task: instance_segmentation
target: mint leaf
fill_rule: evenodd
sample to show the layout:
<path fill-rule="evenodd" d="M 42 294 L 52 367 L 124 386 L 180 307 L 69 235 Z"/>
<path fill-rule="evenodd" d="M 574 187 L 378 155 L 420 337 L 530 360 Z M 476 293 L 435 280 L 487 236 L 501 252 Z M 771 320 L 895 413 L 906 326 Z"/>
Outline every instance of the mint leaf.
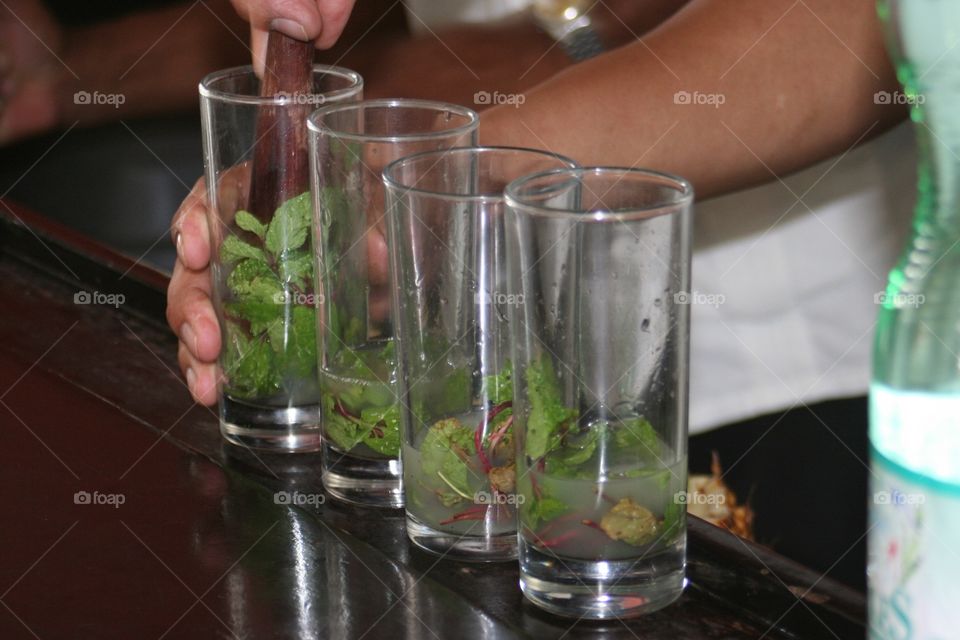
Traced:
<path fill-rule="evenodd" d="M 538 515 L 542 520 L 547 521 L 551 520 L 555 518 L 569 510 L 568 505 L 559 499 L 550 497 L 544 497 L 536 502 Z"/>
<path fill-rule="evenodd" d="M 440 416 L 463 413 L 469 410 L 471 403 L 471 387 L 470 372 L 465 369 L 456 369 L 440 379 L 436 380 L 436 384 L 430 384 L 425 397 L 426 406 L 429 407 L 433 416 Z"/>
<path fill-rule="evenodd" d="M 313 256 L 304 251 L 294 251 L 284 254 L 278 264 L 280 280 L 284 283 L 289 283 L 302 289 L 311 288 L 313 277 Z"/>
<path fill-rule="evenodd" d="M 328 361 L 327 370 L 335 373 L 337 377 L 364 381 L 364 383 L 348 385 L 334 383 L 337 388 L 335 392 L 349 411 L 356 413 L 367 407 L 388 407 L 394 403 L 395 397 L 391 385 L 395 365 L 393 341 L 389 340 L 382 348 L 356 350 L 348 348 L 343 348 L 334 354 Z"/>
<path fill-rule="evenodd" d="M 519 484 L 523 486 L 524 503 L 520 507 L 519 514 L 524 524 L 532 530 L 537 528 L 541 521 L 547 522 L 569 511 L 570 507 L 564 502 L 545 493 L 541 487 L 540 498 L 532 491 L 532 483 L 530 479 L 526 479 Z"/>
<path fill-rule="evenodd" d="M 221 244 L 220 253 L 220 258 L 221 262 L 227 264 L 236 262 L 247 258 L 265 262 L 266 258 L 262 250 L 247 243 L 233 235 L 228 235 Z"/>
<path fill-rule="evenodd" d="M 325 393 L 322 397 L 322 401 L 324 436 L 331 439 L 341 451 L 349 451 L 362 442 L 366 434 L 366 430 L 360 425 L 342 415 L 335 410 L 335 398 Z"/>
<path fill-rule="evenodd" d="M 253 259 L 246 259 L 237 264 L 233 269 L 227 279 L 227 285 L 233 295 L 242 300 L 276 304 L 284 302 L 284 291 L 276 275 L 265 262 Z"/>
<path fill-rule="evenodd" d="M 220 251 L 221 263 L 231 266 L 225 282 L 233 298 L 223 306 L 228 321 L 226 353 L 230 388 L 248 397 L 278 393 L 292 378 L 307 378 L 315 374 L 317 364 L 316 313 L 312 305 L 299 303 L 291 294 L 312 291 L 313 261 L 308 239 L 312 215 L 309 193 L 304 193 L 281 204 L 269 223 L 263 223 L 248 211 L 240 210 L 235 213 L 235 226 L 263 242 L 248 242 L 232 234 L 223 241 Z"/>
<path fill-rule="evenodd" d="M 399 422 L 400 414 L 399 409 L 395 404 L 385 408 L 380 407 L 364 409 L 361 413 L 361 420 L 372 427 L 363 441 L 371 449 L 381 454 L 394 457 L 399 455 L 400 447 L 400 426 Z"/>
<path fill-rule="evenodd" d="M 561 427 L 565 424 L 576 418 L 577 412 L 564 406 L 561 400 L 558 383 L 549 357 L 544 357 L 529 366 L 526 371 L 528 400 L 530 405 L 530 411 L 527 423 L 525 450 L 527 456 L 532 459 L 538 459 L 559 445 L 562 436 Z"/>
<path fill-rule="evenodd" d="M 330 438 L 344 451 L 349 451 L 363 442 L 372 450 L 387 456 L 395 457 L 399 455 L 400 441 L 399 408 L 394 405 L 389 407 L 364 409 L 358 417 L 351 415 L 343 415 L 349 411 L 340 403 L 341 409 L 337 409 L 337 398 L 329 394 L 324 394 L 323 399 L 324 427 L 326 436 Z"/>
<path fill-rule="evenodd" d="M 589 471 L 579 468 L 592 458 L 604 433 L 600 425 L 593 425 L 582 433 L 566 432 L 558 446 L 549 452 L 545 459 L 545 472 L 550 475 L 572 478 L 585 476 L 592 477 Z"/>
<path fill-rule="evenodd" d="M 300 248 L 306 241 L 311 222 L 312 216 L 310 193 L 306 192 L 287 201 L 280 205 L 270 223 L 264 238 L 265 247 L 273 256 L 279 256 L 285 252 Z"/>
<path fill-rule="evenodd" d="M 238 210 L 235 215 L 235 222 L 238 227 L 246 231 L 253 233 L 262 239 L 266 232 L 267 226 L 259 221 L 254 215 L 247 211 L 243 210 Z"/>
<path fill-rule="evenodd" d="M 224 306 L 224 310 L 227 315 L 234 318 L 248 321 L 250 325 L 250 333 L 256 335 L 263 333 L 273 324 L 283 324 L 284 306 L 273 302 L 253 301 L 228 302 Z"/>
<path fill-rule="evenodd" d="M 628 419 L 614 423 L 613 438 L 616 445 L 622 452 L 629 452 L 645 459 L 651 459 L 655 461 L 661 456 L 661 443 L 656 431 L 649 421 L 642 417 Z"/>
<path fill-rule="evenodd" d="M 266 396 L 277 392 L 280 388 L 273 376 L 273 355 L 269 345 L 264 340 L 252 340 L 247 337 L 243 328 L 228 320 L 226 330 L 227 343 L 225 350 L 224 363 L 225 385 L 231 395 L 242 398 L 253 398 Z"/>
<path fill-rule="evenodd" d="M 275 322 L 267 328 L 271 346 L 276 354 L 280 370 L 298 377 L 309 376 L 317 366 L 316 321 L 315 310 L 311 307 L 293 306 L 287 322 Z"/>
<path fill-rule="evenodd" d="M 469 480 L 469 461 L 475 453 L 472 429 L 465 427 L 458 419 L 445 419 L 437 422 L 430 427 L 420 449 L 421 469 L 424 476 L 430 478 L 433 486 L 446 486 L 461 496 L 470 495 Z"/>
<path fill-rule="evenodd" d="M 495 405 L 505 402 L 512 401 L 513 395 L 513 380 L 512 382 L 513 370 L 512 363 L 508 360 L 498 374 L 483 377 L 483 385 L 486 394 L 490 401 Z"/>
<path fill-rule="evenodd" d="M 382 383 L 376 383 L 365 386 L 362 390 L 361 397 L 361 403 L 369 407 L 381 407 L 390 405 L 394 402 L 395 398 L 394 394 L 389 385 L 385 381 Z"/>
<path fill-rule="evenodd" d="M 674 499 L 668 502 L 664 512 L 664 518 L 661 527 L 662 540 L 668 543 L 681 529 L 685 521 L 686 509 Z"/>

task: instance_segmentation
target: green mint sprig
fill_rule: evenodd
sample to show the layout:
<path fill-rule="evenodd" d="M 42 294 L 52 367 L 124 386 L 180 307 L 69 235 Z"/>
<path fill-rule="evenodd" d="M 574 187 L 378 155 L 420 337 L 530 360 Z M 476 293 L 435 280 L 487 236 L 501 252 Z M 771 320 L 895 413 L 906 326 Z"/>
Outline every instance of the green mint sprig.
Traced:
<path fill-rule="evenodd" d="M 268 223 L 262 222 L 249 212 L 241 210 L 235 216 L 236 227 L 247 233 L 248 241 L 235 234 L 226 237 L 220 247 L 220 260 L 224 269 L 229 269 L 226 284 L 232 298 L 224 304 L 225 322 L 225 364 L 228 393 L 246 399 L 271 396 L 283 392 L 286 386 L 315 372 L 317 358 L 316 335 L 316 314 L 312 297 L 313 265 L 311 244 L 308 238 L 312 217 L 309 191 L 281 204 Z"/>
<path fill-rule="evenodd" d="M 585 427 L 577 425 L 578 411 L 567 407 L 561 399 L 559 382 L 549 359 L 545 358 L 530 364 L 525 372 L 529 410 L 527 418 L 524 452 L 532 468 L 528 473 L 532 477 L 521 485 L 526 498 L 519 514 L 526 527 L 535 530 L 541 522 L 548 522 L 575 509 L 560 498 L 548 494 L 542 486 L 536 486 L 535 477 L 541 474 L 548 477 L 579 479 L 594 478 L 600 462 L 597 457 L 602 449 L 606 464 L 615 465 L 618 460 L 633 465 L 617 475 L 622 478 L 650 477 L 666 492 L 669 488 L 669 470 L 659 467 L 664 446 L 652 424 L 642 416 L 623 419 L 600 419 Z M 662 520 L 657 520 L 649 510 L 630 499 L 624 499 L 609 512 L 600 524 L 585 519 L 583 524 L 602 530 L 612 539 L 638 546 L 650 542 L 662 533 L 666 537 L 672 536 L 681 525 L 684 511 L 680 505 L 669 503 Z"/>

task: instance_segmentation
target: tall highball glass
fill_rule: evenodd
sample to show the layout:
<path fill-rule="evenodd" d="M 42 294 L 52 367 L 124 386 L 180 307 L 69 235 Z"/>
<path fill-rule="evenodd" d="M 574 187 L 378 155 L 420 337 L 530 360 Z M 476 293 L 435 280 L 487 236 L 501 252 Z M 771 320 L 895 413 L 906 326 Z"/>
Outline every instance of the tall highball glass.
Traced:
<path fill-rule="evenodd" d="M 306 125 L 306 116 L 320 105 L 356 101 L 362 97 L 363 81 L 357 73 L 342 68 L 314 65 L 311 92 L 260 96 L 260 81 L 249 66 L 216 71 L 202 79 L 200 91 L 212 267 L 213 302 L 221 328 L 219 394 L 221 435 L 232 444 L 281 451 L 312 451 L 320 449 L 320 394 L 318 388 L 316 326 L 312 243 L 309 232 L 311 216 Z"/>
<path fill-rule="evenodd" d="M 575 167 L 574 161 L 546 152 L 522 148 L 484 147 L 418 154 L 391 164 L 384 173 L 388 198 L 388 226 L 392 264 L 404 478 L 408 536 L 416 545 L 449 558 L 480 561 L 506 560 L 516 558 L 516 473 L 513 418 L 513 367 L 510 357 L 510 307 L 521 304 L 523 299 L 507 294 L 503 189 L 513 179 L 542 170 Z"/>
<path fill-rule="evenodd" d="M 319 347 L 323 437 L 323 483 L 331 495 L 341 500 L 370 506 L 399 507 L 403 504 L 400 462 L 400 408 L 396 395 L 396 362 L 393 319 L 390 310 L 382 170 L 392 161 L 414 153 L 474 144 L 478 120 L 475 111 L 445 103 L 413 100 L 371 100 L 354 104 L 330 106 L 313 113 L 309 119 L 315 219 L 314 226 L 318 249 Z"/>
<path fill-rule="evenodd" d="M 507 187 L 507 249 L 511 295 L 523 298 L 512 310 L 515 397 L 513 415 L 517 449 L 517 494 L 523 498 L 519 511 L 521 585 L 527 599 L 556 614 L 598 619 L 639 615 L 665 606 L 680 596 L 685 583 L 689 298 L 692 187 L 683 179 L 639 169 L 586 168 L 547 172 L 517 180 Z"/>

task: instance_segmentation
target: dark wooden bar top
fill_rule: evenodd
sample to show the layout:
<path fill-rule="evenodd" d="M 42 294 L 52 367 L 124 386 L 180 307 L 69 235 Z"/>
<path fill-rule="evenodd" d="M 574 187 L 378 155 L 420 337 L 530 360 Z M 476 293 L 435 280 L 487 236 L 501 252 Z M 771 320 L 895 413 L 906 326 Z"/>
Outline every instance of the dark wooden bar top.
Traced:
<path fill-rule="evenodd" d="M 864 596 L 765 549 L 691 517 L 689 530 L 689 586 L 678 604 L 643 618 L 602 623 L 555 618 L 525 603 L 517 585 L 517 567 L 510 563 L 480 565 L 443 561 L 413 548 L 405 540 L 402 512 L 356 509 L 325 498 L 315 455 L 266 455 L 225 445 L 220 439 L 215 411 L 193 404 L 176 368 L 176 342 L 163 322 L 166 278 L 9 202 L 0 202 L 0 417 L 1 430 L 0 629 L 1 639 L 324 638 L 349 639 L 453 638 L 830 639 L 865 638 Z M 277 502 L 278 492 L 299 493 L 310 504 L 294 507 Z"/>

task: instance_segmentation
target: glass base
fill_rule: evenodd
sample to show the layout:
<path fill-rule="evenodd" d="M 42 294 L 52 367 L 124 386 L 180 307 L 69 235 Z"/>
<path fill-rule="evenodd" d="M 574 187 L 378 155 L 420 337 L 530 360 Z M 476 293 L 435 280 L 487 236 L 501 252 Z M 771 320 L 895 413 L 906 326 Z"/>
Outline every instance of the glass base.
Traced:
<path fill-rule="evenodd" d="M 322 478 L 325 489 L 333 497 L 342 501 L 367 507 L 403 508 L 402 474 L 399 459 L 381 459 L 363 458 L 339 451 L 325 442 L 322 446 Z"/>
<path fill-rule="evenodd" d="M 525 597 L 539 607 L 551 613 L 565 617 L 600 620 L 635 617 L 656 611 L 669 605 L 679 598 L 687 583 L 685 576 L 685 548 L 682 543 L 646 557 L 602 562 L 558 557 L 540 551 L 521 540 L 521 568 L 520 585 Z"/>
<path fill-rule="evenodd" d="M 491 536 L 473 535 L 466 533 L 454 533 L 437 530 L 420 521 L 408 512 L 406 519 L 406 526 L 409 539 L 420 548 L 448 559 L 472 562 L 489 562 L 516 561 L 518 548 L 516 531 Z M 477 522 L 476 526 L 477 530 L 482 530 L 482 523 Z"/>
<path fill-rule="evenodd" d="M 279 452 L 308 452 L 321 450 L 320 417 L 321 413 L 319 404 L 281 408 L 261 405 L 255 405 L 233 399 L 228 396 L 222 396 L 220 400 L 220 429 L 224 439 L 231 443 L 242 447 Z"/>

